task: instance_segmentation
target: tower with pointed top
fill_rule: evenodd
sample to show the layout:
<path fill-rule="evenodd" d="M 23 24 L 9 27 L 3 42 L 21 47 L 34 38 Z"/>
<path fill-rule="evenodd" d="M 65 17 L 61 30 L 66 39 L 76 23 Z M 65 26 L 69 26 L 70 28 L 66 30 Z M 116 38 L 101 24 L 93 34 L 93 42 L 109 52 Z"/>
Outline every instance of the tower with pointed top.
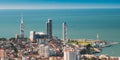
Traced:
<path fill-rule="evenodd" d="M 20 29 L 20 38 L 23 39 L 24 37 L 24 21 L 22 16 L 21 18 Z"/>

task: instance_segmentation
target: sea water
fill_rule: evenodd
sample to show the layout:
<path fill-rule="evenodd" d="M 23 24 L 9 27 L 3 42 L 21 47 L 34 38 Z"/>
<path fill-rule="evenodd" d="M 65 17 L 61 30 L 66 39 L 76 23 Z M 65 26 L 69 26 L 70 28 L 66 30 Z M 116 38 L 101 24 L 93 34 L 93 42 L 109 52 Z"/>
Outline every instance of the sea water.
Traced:
<path fill-rule="evenodd" d="M 20 34 L 20 24 L 21 16 L 23 16 L 25 28 L 25 37 L 29 37 L 29 32 L 32 31 L 38 31 L 46 33 L 46 23 L 49 18 L 53 20 L 53 35 L 56 36 L 61 39 L 62 37 L 62 23 L 65 22 L 67 23 L 67 38 L 70 39 L 96 39 L 96 36 L 98 33 L 100 41 L 101 40 L 108 41 L 120 42 L 120 9 L 40 9 L 23 10 L 13 10 L 15 9 L 8 10 L 10 9 L 6 10 L 2 9 L 1 11 L 0 9 L 0 35 L 1 39 L 3 37 L 7 38 L 14 37 L 16 33 L 17 34 Z M 99 54 L 107 54 L 113 56 L 120 56 L 120 44 L 116 44 L 118 45 L 113 45 L 110 47 L 104 48 L 102 52 Z"/>

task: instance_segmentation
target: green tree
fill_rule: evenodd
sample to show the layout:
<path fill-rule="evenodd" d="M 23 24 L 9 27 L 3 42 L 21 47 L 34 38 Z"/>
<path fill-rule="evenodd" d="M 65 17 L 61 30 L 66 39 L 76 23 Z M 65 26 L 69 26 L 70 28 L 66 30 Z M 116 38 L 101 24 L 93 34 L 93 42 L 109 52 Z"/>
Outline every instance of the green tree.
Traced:
<path fill-rule="evenodd" d="M 6 41 L 8 39 L 4 38 L 0 38 L 0 41 Z"/>
<path fill-rule="evenodd" d="M 15 45 L 11 43 L 12 46 L 10 46 L 14 49 L 15 53 L 18 53 L 18 49 L 14 46 Z"/>
<path fill-rule="evenodd" d="M 13 37 L 8 40 L 12 41 L 15 41 L 16 40 L 15 37 Z"/>
<path fill-rule="evenodd" d="M 89 45 L 86 45 L 87 53 L 90 54 L 91 54 L 91 48 L 92 48 L 91 44 L 87 44 Z"/>

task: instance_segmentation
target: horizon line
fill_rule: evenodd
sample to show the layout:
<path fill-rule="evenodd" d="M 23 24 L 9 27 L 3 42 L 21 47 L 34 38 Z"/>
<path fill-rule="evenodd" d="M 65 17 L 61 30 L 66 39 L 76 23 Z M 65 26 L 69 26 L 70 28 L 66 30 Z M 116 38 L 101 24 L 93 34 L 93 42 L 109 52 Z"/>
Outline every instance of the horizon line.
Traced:
<path fill-rule="evenodd" d="M 0 10 L 15 10 L 13 9 L 20 10 L 26 10 L 26 9 L 30 10 L 34 10 L 35 9 L 35 10 L 40 9 L 120 9 L 120 7 L 97 7 L 93 8 L 95 7 L 91 7 L 89 8 L 0 8 Z"/>

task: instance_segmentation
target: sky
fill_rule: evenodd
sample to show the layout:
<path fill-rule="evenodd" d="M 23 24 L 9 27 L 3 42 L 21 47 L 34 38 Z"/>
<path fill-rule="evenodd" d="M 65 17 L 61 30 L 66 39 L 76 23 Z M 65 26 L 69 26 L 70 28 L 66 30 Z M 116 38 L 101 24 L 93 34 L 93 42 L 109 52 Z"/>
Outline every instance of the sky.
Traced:
<path fill-rule="evenodd" d="M 0 0 L 0 9 L 65 9 L 63 8 L 67 9 L 71 9 L 72 7 L 72 9 L 81 8 L 120 8 L 120 0 Z"/>

